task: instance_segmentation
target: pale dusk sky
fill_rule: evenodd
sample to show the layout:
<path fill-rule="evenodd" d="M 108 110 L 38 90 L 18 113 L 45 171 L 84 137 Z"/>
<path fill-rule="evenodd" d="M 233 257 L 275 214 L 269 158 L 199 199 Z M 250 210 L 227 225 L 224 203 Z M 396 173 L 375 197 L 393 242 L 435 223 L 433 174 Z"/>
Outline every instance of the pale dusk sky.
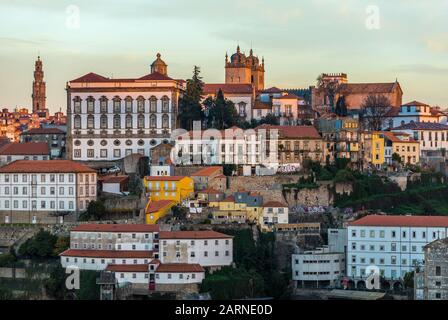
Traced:
<path fill-rule="evenodd" d="M 247 54 L 252 46 L 255 54 L 266 57 L 266 87 L 303 88 L 315 84 L 317 76 L 323 72 L 346 72 L 350 82 L 393 82 L 398 77 L 404 92 L 404 102 L 416 100 L 448 108 L 448 0 L 240 0 L 84 0 L 0 0 L 0 108 L 22 106 L 30 108 L 34 63 L 39 53 L 43 61 L 47 93 L 47 105 L 52 112 L 66 108 L 65 83 L 91 71 L 109 77 L 139 77 L 149 73 L 149 67 L 158 51 L 168 66 L 168 74 L 174 78 L 189 78 L 194 65 L 200 65 L 205 82 L 224 82 L 224 53 L 233 54 L 238 43 Z M 79 10 L 79 21 L 75 18 Z"/>

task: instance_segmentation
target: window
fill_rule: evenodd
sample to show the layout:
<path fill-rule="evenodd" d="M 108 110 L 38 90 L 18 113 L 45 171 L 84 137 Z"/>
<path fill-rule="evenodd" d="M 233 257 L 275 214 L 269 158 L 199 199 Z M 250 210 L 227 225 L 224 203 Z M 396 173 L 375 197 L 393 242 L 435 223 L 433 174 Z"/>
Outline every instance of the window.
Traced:
<path fill-rule="evenodd" d="M 138 129 L 143 129 L 145 126 L 145 119 L 144 115 L 140 114 L 138 117 L 138 124 L 137 122 Z"/>
<path fill-rule="evenodd" d="M 162 117 L 162 128 L 167 129 L 165 128 L 169 128 L 169 116 L 166 114 L 165 113 Z"/>
<path fill-rule="evenodd" d="M 103 129 L 107 129 L 108 127 L 108 119 L 106 115 L 101 115 L 100 120 L 100 128 Z"/>
<path fill-rule="evenodd" d="M 114 113 L 121 113 L 121 99 L 119 97 L 115 97 L 114 100 L 113 105 L 113 109 Z"/>
<path fill-rule="evenodd" d="M 157 112 L 157 98 L 153 96 L 153 97 L 150 98 L 150 112 L 155 113 Z"/>
<path fill-rule="evenodd" d="M 169 98 L 166 96 L 165 95 L 162 99 L 162 112 L 167 113 L 169 112 Z"/>
<path fill-rule="evenodd" d="M 87 128 L 90 129 L 94 129 L 94 116 L 92 115 L 88 115 L 87 120 Z"/>
<path fill-rule="evenodd" d="M 77 129 L 81 129 L 81 119 L 80 115 L 75 115 L 74 120 L 74 128 Z"/>
<path fill-rule="evenodd" d="M 132 127 L 132 117 L 131 115 L 127 115 L 126 118 L 126 129 L 131 129 Z"/>
<path fill-rule="evenodd" d="M 139 113 L 143 113 L 145 112 L 144 108 L 145 106 L 145 102 L 144 98 L 140 96 L 139 98 L 138 96 L 137 103 L 137 108 Z"/>
<path fill-rule="evenodd" d="M 120 129 L 121 127 L 121 119 L 120 115 L 116 115 L 118 114 L 114 115 L 114 119 L 113 123 L 114 129 Z"/>
<path fill-rule="evenodd" d="M 152 128 L 156 128 L 157 126 L 157 119 L 155 114 L 152 114 L 150 117 L 150 127 Z"/>
<path fill-rule="evenodd" d="M 435 275 L 437 276 L 441 276 L 441 266 L 436 266 L 435 271 Z"/>
<path fill-rule="evenodd" d="M 132 99 L 131 97 L 127 97 L 125 103 L 125 112 L 128 113 L 132 113 Z"/>
<path fill-rule="evenodd" d="M 87 100 L 87 112 L 90 113 L 94 113 L 94 99 L 91 97 L 90 96 Z"/>

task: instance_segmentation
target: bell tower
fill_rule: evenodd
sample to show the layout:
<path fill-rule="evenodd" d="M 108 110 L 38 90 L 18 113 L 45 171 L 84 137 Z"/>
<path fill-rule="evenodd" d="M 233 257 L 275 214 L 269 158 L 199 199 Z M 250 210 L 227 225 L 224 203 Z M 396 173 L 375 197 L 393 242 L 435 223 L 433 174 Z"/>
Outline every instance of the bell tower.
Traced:
<path fill-rule="evenodd" d="M 32 103 L 32 107 L 33 113 L 40 111 L 46 110 L 46 85 L 44 81 L 44 74 L 42 64 L 42 62 L 39 55 L 35 63 L 34 79 L 33 84 Z"/>

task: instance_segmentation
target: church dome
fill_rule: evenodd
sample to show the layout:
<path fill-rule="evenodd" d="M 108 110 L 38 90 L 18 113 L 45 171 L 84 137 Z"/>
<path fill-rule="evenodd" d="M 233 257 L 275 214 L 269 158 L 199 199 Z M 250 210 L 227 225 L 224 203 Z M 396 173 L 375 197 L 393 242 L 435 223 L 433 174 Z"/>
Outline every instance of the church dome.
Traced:
<path fill-rule="evenodd" d="M 237 50 L 237 52 L 232 55 L 230 59 L 231 63 L 236 64 L 245 64 L 247 59 L 245 55 L 244 54 L 240 52 L 240 48 L 238 45 Z"/>
<path fill-rule="evenodd" d="M 157 72 L 159 73 L 167 76 L 167 64 L 161 59 L 161 55 L 159 52 L 156 57 L 157 57 L 155 61 L 151 64 L 151 73 Z"/>

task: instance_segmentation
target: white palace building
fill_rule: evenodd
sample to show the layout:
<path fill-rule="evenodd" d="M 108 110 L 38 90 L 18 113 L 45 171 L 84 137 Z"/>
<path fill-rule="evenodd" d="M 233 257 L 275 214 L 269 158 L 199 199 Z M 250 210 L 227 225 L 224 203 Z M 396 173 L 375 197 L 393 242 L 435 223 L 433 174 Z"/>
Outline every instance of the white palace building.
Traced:
<path fill-rule="evenodd" d="M 67 83 L 67 109 L 68 121 L 67 154 L 70 159 L 84 161 L 104 161 L 117 160 L 133 153 L 138 153 L 148 156 L 151 148 L 163 142 L 168 142 L 172 129 L 176 127 L 179 97 L 185 88 L 185 81 L 172 79 L 168 76 L 166 64 L 157 53 L 157 59 L 151 64 L 151 73 L 138 78 L 120 79 L 108 78 L 94 73 L 90 73 Z"/>

